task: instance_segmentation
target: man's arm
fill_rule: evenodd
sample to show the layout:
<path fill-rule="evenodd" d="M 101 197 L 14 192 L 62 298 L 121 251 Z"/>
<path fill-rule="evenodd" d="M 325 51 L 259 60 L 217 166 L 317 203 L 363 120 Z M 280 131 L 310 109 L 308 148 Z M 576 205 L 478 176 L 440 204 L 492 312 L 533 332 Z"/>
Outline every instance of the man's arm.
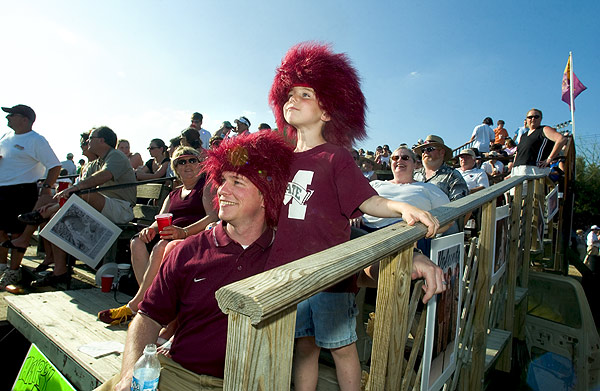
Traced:
<path fill-rule="evenodd" d="M 40 198 L 45 197 L 48 203 L 51 199 L 51 192 L 52 194 L 51 188 L 55 183 L 60 173 L 62 167 L 59 165 L 49 169 L 49 170 L 43 184 L 50 187 L 42 187 L 40 195 Z"/>
<path fill-rule="evenodd" d="M 450 178 L 449 187 L 449 192 L 448 197 L 451 202 L 464 197 L 469 194 L 469 190 L 465 180 L 462 176 L 458 171 L 454 170 Z"/>
<path fill-rule="evenodd" d="M 425 294 L 423 298 L 423 303 L 427 303 L 435 294 L 441 293 L 447 289 L 447 284 L 444 283 L 444 277 L 442 269 L 437 266 L 426 256 L 420 253 L 413 253 L 413 261 L 411 275 L 411 280 L 420 279 L 425 279 L 425 284 L 423 287 Z M 359 287 L 377 287 L 379 268 L 379 262 L 364 269 L 359 275 L 357 283 Z"/>
<path fill-rule="evenodd" d="M 105 169 L 96 172 L 91 176 L 81 181 L 76 185 L 68 188 L 56 194 L 54 198 L 58 199 L 61 198 L 68 198 L 69 195 L 74 192 L 80 190 L 97 187 L 107 182 L 113 178 L 113 176 L 111 172 Z"/>
<path fill-rule="evenodd" d="M 133 318 L 128 330 L 126 342 L 123 354 L 123 358 L 121 372 L 121 379 L 114 390 L 130 390 L 133 373 L 133 368 L 138 359 L 143 353 L 144 348 L 148 344 L 156 342 L 161 326 L 151 318 L 141 313 Z"/>

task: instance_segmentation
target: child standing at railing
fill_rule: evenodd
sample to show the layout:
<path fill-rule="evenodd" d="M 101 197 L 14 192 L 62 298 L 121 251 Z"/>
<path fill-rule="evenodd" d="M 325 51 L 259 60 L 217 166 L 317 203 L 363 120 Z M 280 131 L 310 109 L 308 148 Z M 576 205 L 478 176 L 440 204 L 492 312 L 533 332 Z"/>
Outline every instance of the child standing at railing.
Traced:
<path fill-rule="evenodd" d="M 276 267 L 348 241 L 350 237 L 349 218 L 358 217 L 362 212 L 381 217 L 402 217 L 409 225 L 421 221 L 428 226 L 428 236 L 433 236 L 439 227 L 439 222 L 428 213 L 405 203 L 387 200 L 377 195 L 353 160 L 349 150 L 354 141 L 365 137 L 365 101 L 356 72 L 345 55 L 332 53 L 328 47 L 313 43 L 303 43 L 290 48 L 277 71 L 269 97 L 279 130 L 297 138 L 295 153 L 283 207 L 280 214 L 277 233 L 267 268 Z M 355 332 L 357 312 L 354 297 L 356 290 L 356 278 L 350 278 L 298 304 L 296 323 L 296 353 L 294 357 L 294 382 L 296 390 L 315 390 L 318 378 L 318 358 L 321 347 L 330 349 L 334 358 L 339 386 L 343 390 L 360 390 L 360 365 L 355 344 L 357 337 Z M 427 284 L 426 300 L 445 289 L 442 271 L 432 263 L 420 261 L 413 264 L 413 275 L 426 278 Z"/>

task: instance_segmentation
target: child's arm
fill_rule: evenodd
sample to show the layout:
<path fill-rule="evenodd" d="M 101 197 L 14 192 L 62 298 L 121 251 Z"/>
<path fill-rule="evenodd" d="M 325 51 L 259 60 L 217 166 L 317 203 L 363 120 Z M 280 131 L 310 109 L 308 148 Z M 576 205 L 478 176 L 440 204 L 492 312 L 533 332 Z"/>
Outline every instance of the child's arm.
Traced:
<path fill-rule="evenodd" d="M 359 208 L 363 213 L 378 217 L 401 217 L 408 225 L 413 225 L 417 222 L 420 222 L 424 224 L 428 227 L 427 237 L 433 237 L 439 229 L 439 221 L 428 212 L 412 206 L 407 203 L 389 200 L 380 196 L 374 195 L 362 203 Z"/>

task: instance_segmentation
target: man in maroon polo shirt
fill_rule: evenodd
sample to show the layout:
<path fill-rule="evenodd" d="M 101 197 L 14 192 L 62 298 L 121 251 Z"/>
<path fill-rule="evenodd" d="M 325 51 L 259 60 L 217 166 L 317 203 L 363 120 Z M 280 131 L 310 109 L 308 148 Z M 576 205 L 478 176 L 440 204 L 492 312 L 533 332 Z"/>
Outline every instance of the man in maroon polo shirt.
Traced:
<path fill-rule="evenodd" d="M 292 148 L 274 132 L 260 132 L 223 141 L 219 147 L 209 151 L 204 166 L 209 181 L 217 187 L 220 223 L 211 230 L 189 237 L 181 243 L 166 257 L 157 276 L 147 292 L 129 328 L 123 358 L 121 373 L 100 387 L 101 390 L 130 390 L 134 364 L 141 355 L 146 344 L 155 343 L 161 328 L 177 318 L 178 325 L 170 351 L 171 359 L 159 355 L 162 368 L 159 386 L 160 391 L 193 389 L 210 390 L 222 389 L 227 333 L 227 318 L 218 307 L 214 292 L 221 287 L 263 271 L 274 239 L 276 222 L 283 199 L 293 153 Z"/>

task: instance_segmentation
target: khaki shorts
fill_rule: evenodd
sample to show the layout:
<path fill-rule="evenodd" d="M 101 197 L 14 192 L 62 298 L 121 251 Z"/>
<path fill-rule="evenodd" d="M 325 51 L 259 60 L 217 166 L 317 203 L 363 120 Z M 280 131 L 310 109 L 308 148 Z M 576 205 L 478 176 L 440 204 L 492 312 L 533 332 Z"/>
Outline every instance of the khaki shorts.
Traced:
<path fill-rule="evenodd" d="M 166 356 L 159 354 L 158 357 L 161 364 L 161 373 L 158 388 L 162 391 L 222 391 L 223 387 L 223 379 L 218 378 L 206 375 L 200 375 L 186 369 Z M 118 374 L 99 387 L 94 391 L 112 391 L 120 379 L 120 374 Z"/>
<path fill-rule="evenodd" d="M 127 201 L 114 198 L 110 198 L 103 195 L 105 200 L 105 204 L 101 212 L 101 214 L 108 218 L 111 221 L 116 224 L 124 224 L 130 222 L 134 217 L 132 208 L 129 202 Z"/>

